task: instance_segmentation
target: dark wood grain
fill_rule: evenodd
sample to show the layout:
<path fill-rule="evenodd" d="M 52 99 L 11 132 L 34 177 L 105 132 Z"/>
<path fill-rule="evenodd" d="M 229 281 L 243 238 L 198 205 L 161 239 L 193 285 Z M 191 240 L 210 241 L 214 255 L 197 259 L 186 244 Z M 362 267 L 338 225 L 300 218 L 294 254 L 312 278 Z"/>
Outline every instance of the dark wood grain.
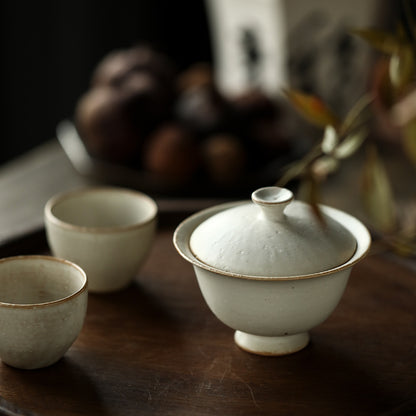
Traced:
<path fill-rule="evenodd" d="M 209 311 L 202 298 L 191 266 L 178 255 L 172 245 L 172 227 L 159 230 L 152 253 L 132 286 L 120 292 L 107 295 L 90 295 L 86 323 L 78 339 L 60 362 L 46 369 L 34 371 L 17 370 L 0 364 L 0 395 L 25 409 L 44 415 L 278 415 L 416 415 L 416 277 L 413 272 L 382 256 L 369 256 L 354 269 L 344 297 L 333 315 L 323 324 L 313 330 L 311 344 L 302 351 L 286 357 L 260 357 L 241 351 L 233 342 L 233 331 L 222 324 Z"/>

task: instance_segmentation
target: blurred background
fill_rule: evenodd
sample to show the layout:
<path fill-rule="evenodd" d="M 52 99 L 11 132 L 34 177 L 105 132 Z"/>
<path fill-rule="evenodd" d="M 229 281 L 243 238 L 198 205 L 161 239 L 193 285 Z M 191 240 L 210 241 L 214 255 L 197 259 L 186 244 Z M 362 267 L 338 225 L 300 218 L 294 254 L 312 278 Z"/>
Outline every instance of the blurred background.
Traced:
<path fill-rule="evenodd" d="M 213 85 L 221 93 L 228 93 L 227 87 L 234 93 L 232 113 L 240 111 L 232 122 L 236 125 L 252 116 L 257 110 L 263 118 L 269 109 L 258 97 L 244 96 L 244 80 L 234 85 L 246 64 L 247 90 L 251 87 L 249 78 L 256 77 L 259 84 L 268 77 L 265 70 L 262 75 L 259 62 L 265 62 L 274 84 L 262 90 L 277 102 L 278 122 L 273 118 L 273 129 L 277 129 L 276 139 L 270 133 L 271 129 L 263 123 L 243 128 L 260 131 L 261 139 L 255 138 L 255 145 L 244 146 L 245 158 L 258 157 L 258 162 L 249 161 L 254 170 L 280 152 L 287 152 L 285 162 L 292 157 L 293 146 L 301 149 L 306 132 L 300 128 L 302 122 L 288 114 L 276 92 L 281 86 L 288 86 L 319 95 L 337 111 L 344 112 L 369 85 L 371 78 L 372 50 L 360 40 L 352 38 L 347 32 L 349 28 L 368 26 L 385 27 L 394 24 L 397 15 L 396 2 L 324 0 L 310 2 L 302 0 L 223 1 L 207 0 L 97 1 L 62 1 L 26 2 L 7 0 L 1 3 L 2 53 L 2 130 L 0 146 L 0 163 L 4 163 L 55 137 L 56 127 L 61 120 L 73 118 L 80 98 L 90 89 L 92 75 L 97 66 L 110 52 L 144 43 L 156 49 L 174 64 L 177 84 L 180 75 L 195 64 L 203 62 L 210 65 L 215 76 Z M 240 61 L 231 57 L 239 44 L 245 54 Z M 198 80 L 187 82 L 206 83 L 207 74 L 200 71 Z M 238 38 L 233 46 L 233 24 L 238 30 Z M 234 126 L 227 133 L 237 136 L 242 133 Z M 276 25 L 261 19 L 262 12 L 265 19 L 276 18 Z M 290 141 L 289 148 L 280 145 L 285 139 Z M 185 100 L 181 109 L 194 105 Z M 280 141 L 279 146 L 274 148 L 269 143 Z M 140 163 L 136 166 L 139 170 L 144 168 Z M 278 13 L 267 13 L 268 9 Z M 230 97 L 226 96 L 227 106 Z"/>
<path fill-rule="evenodd" d="M 282 91 L 289 88 L 320 99 L 342 120 L 364 93 L 371 92 L 374 97 L 368 143 L 348 160 L 337 161 L 335 171 L 324 154 L 303 166 L 296 180 L 287 184 L 293 191 L 306 190 L 306 199 L 339 207 L 375 224 L 372 229 L 395 237 L 394 244 L 414 253 L 416 231 L 414 169 L 416 159 L 414 105 L 415 95 L 408 92 L 414 84 L 414 49 L 415 2 L 411 0 L 313 0 L 118 0 L 47 0 L 40 2 L 5 0 L 0 3 L 2 65 L 0 159 L 5 188 L 16 193 L 16 205 L 21 203 L 22 168 L 42 159 L 44 166 L 30 182 L 34 185 L 26 200 L 34 200 L 41 187 L 46 193 L 63 188 L 64 175 L 53 180 L 52 174 L 58 163 L 78 183 L 84 179 L 135 188 L 160 199 L 184 202 L 208 204 L 211 199 L 247 198 L 257 187 L 274 185 L 293 162 L 301 163 L 323 138 L 323 126 L 317 127 L 298 112 Z M 407 115 L 398 129 L 391 115 L 397 103 Z M 370 40 L 352 33 L 353 28 L 381 29 L 383 34 L 372 32 Z M 398 90 L 391 80 L 399 75 L 407 78 Z M 400 20 L 408 22 L 406 39 L 398 29 Z M 354 146 L 360 141 L 352 134 L 350 138 Z M 15 184 L 8 179 L 10 172 L 14 172 Z M 409 250 L 403 239 L 413 244 Z M 5 211 L 11 211 L 5 200 Z"/>
<path fill-rule="evenodd" d="M 0 4 L 2 72 L 1 94 L 2 100 L 2 129 L 0 147 L 0 164 L 55 136 L 56 125 L 60 120 L 72 116 L 76 102 L 80 96 L 88 88 L 93 68 L 110 50 L 128 47 L 140 41 L 151 43 L 172 57 L 179 67 L 183 68 L 196 61 L 211 61 L 211 48 L 207 20 L 203 0 L 181 0 L 177 2 L 162 0 L 143 1 L 79 0 L 47 0 L 40 2 L 5 0 Z"/>

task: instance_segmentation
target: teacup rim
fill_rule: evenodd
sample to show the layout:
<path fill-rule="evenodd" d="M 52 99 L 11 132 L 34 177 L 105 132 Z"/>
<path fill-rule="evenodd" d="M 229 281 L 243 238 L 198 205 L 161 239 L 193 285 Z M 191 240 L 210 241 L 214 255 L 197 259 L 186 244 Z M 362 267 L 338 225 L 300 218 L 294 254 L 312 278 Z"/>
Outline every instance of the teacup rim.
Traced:
<path fill-rule="evenodd" d="M 140 191 L 122 187 L 110 186 L 88 186 L 58 193 L 49 198 L 44 207 L 44 214 L 46 219 L 52 223 L 64 228 L 87 233 L 112 233 L 123 232 L 140 228 L 155 221 L 158 213 L 158 207 L 156 201 L 150 196 Z M 152 206 L 153 210 L 150 216 L 147 220 L 126 225 L 95 227 L 87 226 L 83 226 L 64 221 L 55 216 L 52 212 L 53 207 L 60 202 L 72 196 L 84 193 L 91 193 L 93 192 L 116 192 L 138 196 L 148 201 Z"/>
<path fill-rule="evenodd" d="M 30 309 L 50 307 L 58 304 L 65 303 L 79 296 L 84 292 L 88 292 L 88 279 L 85 271 L 77 264 L 68 260 L 53 256 L 45 255 L 15 255 L 17 256 L 12 256 L 0 258 L 0 264 L 11 261 L 30 260 L 38 260 L 53 261 L 64 264 L 76 269 L 84 279 L 81 287 L 70 295 L 46 302 L 32 303 L 13 303 L 0 301 L 0 308 L 25 309 Z"/>

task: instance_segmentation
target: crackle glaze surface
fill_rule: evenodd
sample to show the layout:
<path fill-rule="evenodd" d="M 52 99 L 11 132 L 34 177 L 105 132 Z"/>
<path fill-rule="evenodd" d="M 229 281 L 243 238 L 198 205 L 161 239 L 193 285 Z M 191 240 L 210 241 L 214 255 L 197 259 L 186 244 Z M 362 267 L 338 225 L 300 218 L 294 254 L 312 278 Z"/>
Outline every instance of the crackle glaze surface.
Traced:
<path fill-rule="evenodd" d="M 235 342 L 246 351 L 264 355 L 282 355 L 295 352 L 307 345 L 309 338 L 308 331 L 328 318 L 340 301 L 349 278 L 352 267 L 366 255 L 371 243 L 371 237 L 365 226 L 358 220 L 345 212 L 321 205 L 322 212 L 330 219 L 349 232 L 353 239 L 355 251 L 342 262 L 332 267 L 323 266 L 317 270 L 304 274 L 270 274 L 265 276 L 254 273 L 224 270 L 201 261 L 195 254 L 190 244 L 191 237 L 196 229 L 216 215 L 245 206 L 244 201 L 216 206 L 193 215 L 184 221 L 177 227 L 173 238 L 174 244 L 180 255 L 192 264 L 203 296 L 207 304 L 216 317 L 226 325 L 236 330 Z M 296 260 L 294 267 L 303 261 L 300 255 Z"/>
<path fill-rule="evenodd" d="M 207 219 L 195 229 L 190 238 L 190 246 L 193 252 L 201 261 L 224 271 L 266 277 L 303 275 L 333 268 L 345 262 L 353 255 L 356 248 L 356 241 L 350 232 L 338 222 L 328 216 L 324 227 L 319 223 L 305 203 L 294 201 L 287 206 L 282 217 L 276 219 L 265 215 L 262 207 L 253 203 L 249 203 L 223 211 Z"/>

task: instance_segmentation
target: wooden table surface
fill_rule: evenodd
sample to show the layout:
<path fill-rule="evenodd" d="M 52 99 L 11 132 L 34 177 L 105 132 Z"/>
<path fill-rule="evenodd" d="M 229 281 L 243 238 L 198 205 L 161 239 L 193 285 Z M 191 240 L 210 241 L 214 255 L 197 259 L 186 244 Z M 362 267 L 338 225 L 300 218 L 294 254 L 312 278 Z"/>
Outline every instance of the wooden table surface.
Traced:
<path fill-rule="evenodd" d="M 176 253 L 172 243 L 172 233 L 178 221 L 163 215 L 154 245 L 149 257 L 132 285 L 123 291 L 105 295 L 90 294 L 86 322 L 80 335 L 63 359 L 51 367 L 40 370 L 18 370 L 0 363 L 0 414 L 11 415 L 182 415 L 328 415 L 332 416 L 353 415 L 416 415 L 416 272 L 389 254 L 371 254 L 353 269 L 349 283 L 340 304 L 328 320 L 311 331 L 311 343 L 303 351 L 283 357 L 261 357 L 242 351 L 233 343 L 233 331 L 217 320 L 204 303 L 191 266 Z M 11 244 L 9 238 L 0 249 L 1 254 L 12 255 L 24 252 L 44 253 L 48 250 L 41 228 L 32 239 L 21 236 Z M 0 188 L 5 175 L 0 173 Z M 0 209 L 0 216 L 9 214 Z"/>

